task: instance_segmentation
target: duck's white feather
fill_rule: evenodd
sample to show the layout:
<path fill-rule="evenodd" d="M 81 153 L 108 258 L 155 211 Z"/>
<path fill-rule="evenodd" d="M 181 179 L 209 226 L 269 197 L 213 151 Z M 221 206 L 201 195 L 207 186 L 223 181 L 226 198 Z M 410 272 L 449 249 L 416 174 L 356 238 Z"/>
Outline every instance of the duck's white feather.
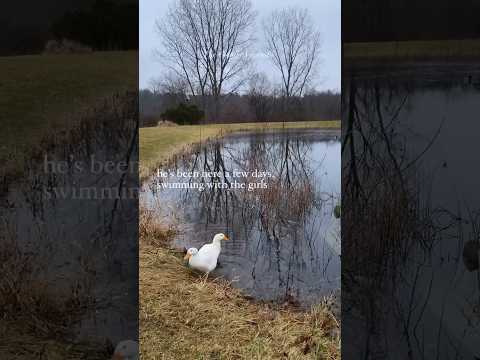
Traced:
<path fill-rule="evenodd" d="M 223 234 L 216 234 L 222 236 L 216 236 L 212 243 L 206 244 L 201 247 L 194 255 L 190 256 L 189 261 L 189 266 L 194 269 L 207 273 L 211 272 L 216 268 L 221 249 L 220 240 L 226 238 Z"/>

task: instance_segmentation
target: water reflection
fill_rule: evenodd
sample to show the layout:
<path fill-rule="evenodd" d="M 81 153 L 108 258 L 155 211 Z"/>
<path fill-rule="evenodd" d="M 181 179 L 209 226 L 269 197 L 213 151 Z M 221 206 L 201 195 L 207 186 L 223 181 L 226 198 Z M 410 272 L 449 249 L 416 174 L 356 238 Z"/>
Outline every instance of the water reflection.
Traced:
<path fill-rule="evenodd" d="M 477 189 L 480 173 L 475 167 L 480 149 L 476 137 L 480 126 L 474 117 L 478 114 L 480 95 L 475 86 L 478 77 L 475 69 L 467 67 L 434 67 L 434 71 L 427 71 L 428 67 L 411 67 L 407 69 L 377 68 L 375 72 L 352 70 L 345 82 L 345 119 L 342 149 L 343 188 L 342 247 L 343 258 L 342 311 L 343 359 L 473 359 L 479 356 L 479 282 L 474 259 L 478 259 L 478 206 L 480 198 Z M 470 82 L 463 82 L 471 76 Z"/>
<path fill-rule="evenodd" d="M 323 295 L 328 295 L 339 290 L 340 265 L 339 222 L 333 215 L 333 208 L 339 201 L 340 175 L 340 143 L 336 141 L 334 132 L 304 131 L 298 132 L 230 136 L 218 142 L 210 143 L 197 149 L 191 154 L 177 159 L 165 172 L 216 173 L 215 177 L 182 178 L 171 176 L 162 180 L 157 178 L 152 181 L 144 197 L 151 207 L 156 207 L 162 216 L 175 219 L 181 230 L 181 235 L 174 241 L 177 247 L 199 247 L 210 240 L 216 232 L 227 232 L 233 241 L 225 243 L 220 258 L 220 266 L 215 272 L 217 276 L 223 276 L 255 298 L 264 300 L 289 301 L 301 305 L 308 305 L 319 301 Z M 165 189 L 165 183 L 175 184 L 184 182 L 191 184 L 187 189 Z M 200 184 L 204 191 L 199 191 L 193 182 Z M 244 177 L 235 174 L 249 174 Z"/>
<path fill-rule="evenodd" d="M 1 286 L 5 319 L 21 324 L 28 318 L 28 325 L 36 334 L 69 342 L 92 344 L 93 349 L 106 352 L 107 344 L 114 344 L 126 338 L 137 338 L 138 330 L 138 198 L 138 179 L 137 174 L 138 152 L 137 137 L 138 123 L 137 94 L 131 93 L 106 100 L 100 107 L 79 120 L 79 125 L 62 136 L 56 135 L 44 140 L 45 144 L 26 161 L 23 177 L 8 183 L 8 190 L 1 199 L 0 212 L 0 235 L 3 240 L 0 255 L 3 266 L 1 276 L 7 286 Z M 122 171 L 98 169 L 106 164 L 126 164 Z M 124 196 L 123 189 L 131 190 L 133 196 Z M 39 346 L 45 348 L 42 338 L 38 337 Z"/>

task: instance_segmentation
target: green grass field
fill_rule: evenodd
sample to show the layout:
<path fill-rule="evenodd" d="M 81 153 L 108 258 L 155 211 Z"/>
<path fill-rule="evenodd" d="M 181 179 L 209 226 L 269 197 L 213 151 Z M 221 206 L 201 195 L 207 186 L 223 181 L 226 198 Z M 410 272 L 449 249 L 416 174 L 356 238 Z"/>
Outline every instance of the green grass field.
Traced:
<path fill-rule="evenodd" d="M 83 107 L 87 107 L 106 96 L 129 89 L 136 90 L 138 81 L 137 66 L 138 52 L 101 52 L 85 54 L 43 55 L 0 57 L 0 68 L 2 72 L 0 79 L 0 116 L 2 127 L 0 138 L 0 164 L 7 167 L 12 171 L 21 169 L 21 156 L 26 150 L 35 146 L 47 132 L 57 131 L 67 128 L 75 117 L 71 114 L 78 114 Z"/>
<path fill-rule="evenodd" d="M 226 133 L 237 131 L 259 131 L 273 129 L 313 128 L 328 129 L 340 129 L 340 121 L 319 121 L 260 123 L 243 123 L 202 125 L 174 126 L 168 127 L 164 126 L 140 128 L 140 178 L 145 179 L 155 167 L 159 165 L 174 153 L 179 151 L 187 145 L 200 142 L 216 136 L 221 136 Z"/>
<path fill-rule="evenodd" d="M 453 58 L 471 58 L 480 57 L 480 40 L 476 39 L 468 39 L 464 40 L 443 40 L 421 41 L 374 42 L 348 43 L 344 44 L 344 58 L 351 59 L 376 59 L 385 58 L 430 59 Z"/>

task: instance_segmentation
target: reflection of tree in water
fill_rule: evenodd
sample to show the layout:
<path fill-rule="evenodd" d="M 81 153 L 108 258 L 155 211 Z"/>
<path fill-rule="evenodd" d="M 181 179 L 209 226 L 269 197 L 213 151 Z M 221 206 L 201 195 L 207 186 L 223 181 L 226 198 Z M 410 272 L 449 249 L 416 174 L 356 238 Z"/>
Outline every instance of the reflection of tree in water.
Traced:
<path fill-rule="evenodd" d="M 440 306 L 435 324 L 428 313 L 435 311 L 435 270 L 438 263 L 446 260 L 434 258 L 435 247 L 440 244 L 442 239 L 448 238 L 462 248 L 466 223 L 470 228 L 475 221 L 468 221 L 446 209 L 432 207 L 428 194 L 429 186 L 419 170 L 421 158 L 430 148 L 441 131 L 442 123 L 418 153 L 413 154 L 408 150 L 407 125 L 402 123 L 412 92 L 408 85 L 402 86 L 376 79 L 361 79 L 352 76 L 344 88 L 344 117 L 342 151 L 342 275 L 342 299 L 343 335 L 346 340 L 342 344 L 346 354 L 356 354 L 355 358 L 407 358 L 412 359 L 449 356 L 445 349 L 456 349 L 459 345 L 452 339 L 446 340 L 448 334 L 443 326 L 446 308 Z M 461 270 L 461 254 L 456 260 L 455 274 Z M 475 262 L 470 255 L 463 256 L 466 261 Z M 460 356 L 459 350 L 451 350 Z"/>
<path fill-rule="evenodd" d="M 182 203 L 186 205 L 190 204 L 205 230 L 221 228 L 240 241 L 233 245 L 237 254 L 242 253 L 252 262 L 251 275 L 259 289 L 264 286 L 277 287 L 274 291 L 283 291 L 283 297 L 294 297 L 296 289 L 303 281 L 310 286 L 322 287 L 312 277 L 327 276 L 327 270 L 334 254 L 324 240 L 325 225 L 331 216 L 324 217 L 327 211 L 330 216 L 334 195 L 321 193 L 317 171 L 322 166 L 308 157 L 312 149 L 310 142 L 301 139 L 282 137 L 275 141 L 262 137 L 253 137 L 249 143 L 231 146 L 217 142 L 208 144 L 199 149 L 192 155 L 185 158 L 177 167 L 188 171 L 215 172 L 219 177 L 204 177 L 200 179 L 189 179 L 205 184 L 222 182 L 230 186 L 234 181 L 247 183 L 246 189 L 229 190 L 220 186 L 204 187 L 205 191 L 191 190 L 182 191 Z M 248 184 L 259 183 L 264 178 L 267 188 L 248 189 Z M 270 171 L 271 177 L 256 177 L 251 174 L 255 171 Z M 248 176 L 244 178 L 231 176 L 233 170 L 247 172 Z M 276 274 L 274 279 L 270 278 L 269 283 L 265 283 L 265 273 Z M 312 270 L 311 278 L 304 278 L 304 273 Z"/>

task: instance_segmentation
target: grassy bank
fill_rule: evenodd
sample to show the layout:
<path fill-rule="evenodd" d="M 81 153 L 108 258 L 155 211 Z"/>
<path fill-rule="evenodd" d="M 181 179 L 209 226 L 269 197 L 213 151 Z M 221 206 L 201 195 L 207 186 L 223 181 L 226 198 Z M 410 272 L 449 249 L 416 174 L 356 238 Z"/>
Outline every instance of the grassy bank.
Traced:
<path fill-rule="evenodd" d="M 169 360 L 178 359 L 257 359 L 261 360 L 280 359 L 340 359 L 340 326 L 333 313 L 333 305 L 327 300 L 307 311 L 301 311 L 288 304 L 280 305 L 256 302 L 247 298 L 223 279 L 205 278 L 191 271 L 182 261 L 183 255 L 169 249 L 168 245 L 176 232 L 174 227 L 168 227 L 145 209 L 141 209 L 140 222 L 140 338 L 141 358 Z M 198 126 L 181 126 L 146 128 L 140 130 L 141 161 L 151 167 L 168 158 L 184 146 L 232 131 L 283 128 L 283 123 L 265 124 L 238 124 Z M 285 123 L 285 128 L 339 128 L 339 121 L 323 122 Z"/>
<path fill-rule="evenodd" d="M 143 128 L 140 129 L 140 177 L 143 179 L 150 174 L 153 169 L 174 154 L 189 144 L 200 142 L 212 137 L 221 136 L 226 133 L 237 131 L 259 131 L 271 129 L 285 129 L 301 128 L 340 129 L 340 121 L 304 121 L 306 122 L 248 123 L 220 124 L 200 125 L 180 126 L 162 127 L 164 126 Z"/>
<path fill-rule="evenodd" d="M 140 254 L 140 335 L 142 359 L 259 359 L 264 360 L 285 358 L 292 359 L 339 359 L 339 334 L 338 325 L 327 303 L 316 306 L 310 312 L 300 312 L 285 307 L 254 303 L 243 297 L 241 293 L 222 280 L 205 279 L 193 273 L 182 264 L 181 257 L 164 248 L 143 245 Z"/>
<path fill-rule="evenodd" d="M 99 52 L 85 54 L 39 55 L 0 57 L 0 66 L 2 73 L 0 84 L 0 118 L 3 128 L 0 134 L 0 162 L 4 172 L 6 167 L 11 171 L 19 171 L 22 166 L 22 155 L 39 143 L 44 135 L 48 133 L 58 132 L 69 127 L 83 107 L 89 107 L 95 102 L 114 93 L 137 89 L 137 74 L 136 65 L 138 56 L 137 52 Z"/>
<path fill-rule="evenodd" d="M 345 58 L 354 60 L 371 59 L 408 59 L 417 60 L 425 59 L 474 58 L 480 58 L 480 40 L 476 39 L 467 39 L 465 40 L 443 40 L 421 41 L 406 41 L 384 42 L 373 42 L 345 43 L 343 49 Z"/>
<path fill-rule="evenodd" d="M 100 351 L 98 344 L 94 345 L 85 343 L 81 344 L 73 344 L 70 342 L 64 342 L 58 339 L 48 339 L 40 340 L 38 337 L 26 334 L 24 329 L 16 329 L 15 324 L 9 323 L 4 326 L 0 325 L 0 359 L 19 360 L 46 359 L 53 360 L 76 360 L 80 359 L 99 360 L 109 359 L 111 356 L 109 351 Z"/>

